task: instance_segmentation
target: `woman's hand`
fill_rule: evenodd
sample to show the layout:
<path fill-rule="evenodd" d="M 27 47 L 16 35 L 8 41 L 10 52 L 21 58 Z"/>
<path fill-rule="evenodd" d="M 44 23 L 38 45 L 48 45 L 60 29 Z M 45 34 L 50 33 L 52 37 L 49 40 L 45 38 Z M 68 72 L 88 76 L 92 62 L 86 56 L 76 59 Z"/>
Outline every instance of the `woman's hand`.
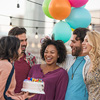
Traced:
<path fill-rule="evenodd" d="M 26 92 L 24 94 L 27 99 L 28 97 L 28 99 L 36 95 L 37 94 Z"/>
<path fill-rule="evenodd" d="M 28 98 L 30 98 L 36 95 L 35 93 L 28 93 Z"/>

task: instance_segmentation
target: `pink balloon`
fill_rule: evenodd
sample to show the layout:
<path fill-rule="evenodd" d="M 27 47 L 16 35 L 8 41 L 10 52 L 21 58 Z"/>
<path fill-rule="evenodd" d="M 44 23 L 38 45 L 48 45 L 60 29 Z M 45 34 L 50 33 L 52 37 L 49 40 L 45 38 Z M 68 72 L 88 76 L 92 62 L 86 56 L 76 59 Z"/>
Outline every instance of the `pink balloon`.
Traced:
<path fill-rule="evenodd" d="M 70 3 L 72 7 L 76 7 L 76 8 L 80 7 L 84 5 L 89 1 L 87 0 L 69 0 Z"/>

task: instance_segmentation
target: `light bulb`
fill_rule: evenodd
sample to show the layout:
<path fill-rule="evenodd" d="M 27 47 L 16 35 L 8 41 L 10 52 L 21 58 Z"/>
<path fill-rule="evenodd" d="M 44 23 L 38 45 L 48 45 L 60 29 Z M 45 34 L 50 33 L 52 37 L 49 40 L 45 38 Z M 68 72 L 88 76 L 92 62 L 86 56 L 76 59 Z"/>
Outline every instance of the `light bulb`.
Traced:
<path fill-rule="evenodd" d="M 89 30 L 92 30 L 92 25 L 90 23 L 89 28 Z"/>
<path fill-rule="evenodd" d="M 35 37 L 37 40 L 38 36 L 38 33 L 36 32 Z"/>
<path fill-rule="evenodd" d="M 17 8 L 20 8 L 20 6 L 18 2 L 17 4 Z"/>

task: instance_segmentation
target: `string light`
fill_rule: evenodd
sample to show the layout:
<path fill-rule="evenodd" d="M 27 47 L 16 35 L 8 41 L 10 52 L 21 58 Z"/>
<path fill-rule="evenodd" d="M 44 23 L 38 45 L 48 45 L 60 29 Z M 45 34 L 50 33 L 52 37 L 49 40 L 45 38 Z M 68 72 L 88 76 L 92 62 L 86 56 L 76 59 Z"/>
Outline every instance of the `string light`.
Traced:
<path fill-rule="evenodd" d="M 95 24 L 91 24 L 90 22 L 89 28 L 88 26 L 89 30 L 93 30 L 94 31 L 95 26 L 94 28 Z"/>
<path fill-rule="evenodd" d="M 23 18 L 16 17 L 4 15 L 0 14 L 0 16 L 9 17 L 10 17 L 10 22 L 9 26 L 11 27 L 14 26 L 12 27 L 17 26 L 13 24 L 12 26 L 12 19 L 19 19 L 32 21 L 40 22 L 49 23 L 54 23 L 52 22 L 40 20 L 31 19 Z M 32 28 L 37 28 L 34 26 L 35 27 L 32 26 L 21 26 L 19 27 Z M 42 26 L 38 27 L 39 28 L 43 28 L 43 29 L 47 28 L 51 28 L 52 29 L 54 27 L 40 27 Z M 6 25 L 1 25 L 4 26 L 8 26 Z"/>
<path fill-rule="evenodd" d="M 34 42 L 33 44 L 32 42 L 31 47 L 34 48 L 35 46 Z"/>
<path fill-rule="evenodd" d="M 17 19 L 26 20 L 39 22 L 44 22 L 48 23 L 52 23 L 54 22 L 40 20 L 33 19 L 23 18 L 16 17 L 12 16 L 13 19 Z M 0 16 L 9 17 L 11 16 L 9 16 L 0 14 Z"/>
<path fill-rule="evenodd" d="M 88 28 L 90 29 L 88 30 L 92 30 L 92 25 L 91 22 Z"/>
<path fill-rule="evenodd" d="M 10 16 L 10 26 L 9 24 L 11 30 L 12 26 L 12 16 Z"/>
<path fill-rule="evenodd" d="M 10 26 L 12 26 L 12 16 L 10 16 Z"/>
<path fill-rule="evenodd" d="M 29 0 L 26 0 L 32 3 L 34 3 L 42 6 L 42 4 Z"/>
<path fill-rule="evenodd" d="M 38 37 L 38 33 L 36 31 L 35 36 L 36 40 Z"/>
<path fill-rule="evenodd" d="M 19 0 L 17 2 L 17 8 L 20 8 Z"/>
<path fill-rule="evenodd" d="M 36 40 L 38 38 L 38 34 L 37 31 L 38 27 L 36 27 L 36 31 L 35 36 Z"/>
<path fill-rule="evenodd" d="M 12 22 L 10 22 L 10 26 L 12 26 Z"/>
<path fill-rule="evenodd" d="M 20 8 L 20 6 L 18 2 L 17 4 L 17 8 Z"/>
<path fill-rule="evenodd" d="M 50 23 L 56 24 L 56 21 L 52 22 L 47 21 L 39 20 L 32 19 L 22 18 L 11 16 L 4 15 L 0 14 L 0 16 L 9 17 L 10 17 L 10 19 L 14 18 L 12 19 L 17 19 L 26 20 L 39 22 Z M 91 30 L 93 28 L 94 31 L 95 25 L 96 25 L 98 24 L 91 24 L 93 25 L 90 24 L 88 28 Z M 24 26 L 22 27 L 31 28 L 36 28 L 36 27 L 28 26 Z M 54 28 L 52 27 L 37 27 L 39 28 Z M 100 19 L 100 18 L 95 17 L 91 17 L 95 19 Z M 12 24 L 11 20 L 10 22 L 10 26 L 12 26 Z M 17 26 L 15 25 L 13 25 L 13 26 Z M 5 26 L 7 25 L 2 25 Z M 96 26 L 96 27 L 97 27 L 98 26 Z"/>
<path fill-rule="evenodd" d="M 54 20 L 53 24 L 55 25 L 56 23 Z"/>

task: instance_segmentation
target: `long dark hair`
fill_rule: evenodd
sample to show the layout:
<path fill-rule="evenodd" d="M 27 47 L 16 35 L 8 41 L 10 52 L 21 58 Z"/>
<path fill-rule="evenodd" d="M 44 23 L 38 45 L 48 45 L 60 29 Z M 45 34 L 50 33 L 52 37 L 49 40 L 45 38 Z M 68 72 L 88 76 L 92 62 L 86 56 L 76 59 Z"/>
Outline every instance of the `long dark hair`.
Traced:
<path fill-rule="evenodd" d="M 5 60 L 3 59 L 12 60 L 17 60 L 19 56 L 18 51 L 18 50 L 20 46 L 20 40 L 18 38 L 11 36 L 4 36 L 6 37 L 2 37 L 0 40 L 0 59 Z"/>

